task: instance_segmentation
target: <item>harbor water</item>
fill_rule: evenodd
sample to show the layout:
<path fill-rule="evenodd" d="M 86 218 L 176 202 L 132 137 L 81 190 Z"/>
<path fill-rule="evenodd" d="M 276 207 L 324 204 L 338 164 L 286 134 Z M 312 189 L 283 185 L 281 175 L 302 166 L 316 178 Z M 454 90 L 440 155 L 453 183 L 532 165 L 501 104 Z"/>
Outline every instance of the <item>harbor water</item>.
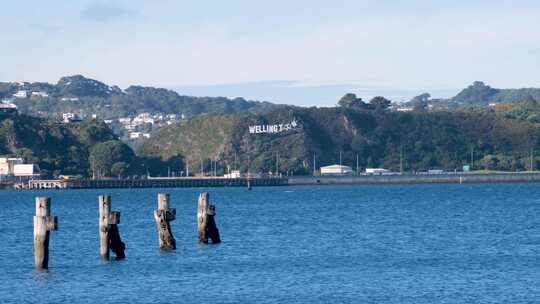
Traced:
<path fill-rule="evenodd" d="M 38 191 L 0 191 L 0 268 L 1 272 L 0 303 L 202 303 L 509 303 L 540 303 L 540 184 L 528 184 L 458 184 L 255 187 L 251 192 L 243 188 L 181 189 L 109 189 Z M 97 196 L 101 194 L 112 194 L 112 209 L 121 212 L 120 233 L 126 245 L 126 260 L 103 262 L 99 256 Z M 33 262 L 33 220 L 35 196 L 52 197 L 52 214 L 58 217 L 59 229 L 51 233 L 49 272 L 35 272 Z M 171 206 L 177 210 L 176 220 L 171 223 L 177 243 L 177 251 L 159 252 L 156 226 L 153 217 L 158 192 L 171 193 Z M 196 219 L 198 193 L 210 191 L 210 201 L 216 204 L 216 220 L 223 242 L 218 245 L 198 245 Z"/>

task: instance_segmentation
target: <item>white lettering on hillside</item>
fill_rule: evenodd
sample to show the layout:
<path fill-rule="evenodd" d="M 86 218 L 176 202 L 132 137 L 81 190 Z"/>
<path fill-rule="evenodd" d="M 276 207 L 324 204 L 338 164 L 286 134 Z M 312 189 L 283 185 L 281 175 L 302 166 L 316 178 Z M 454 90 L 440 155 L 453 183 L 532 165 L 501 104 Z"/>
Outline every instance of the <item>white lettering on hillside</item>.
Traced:
<path fill-rule="evenodd" d="M 289 123 L 285 124 L 260 125 L 248 126 L 250 135 L 251 134 L 258 134 L 262 133 L 267 134 L 274 134 L 279 133 L 297 128 L 298 124 L 296 120 L 294 120 Z"/>

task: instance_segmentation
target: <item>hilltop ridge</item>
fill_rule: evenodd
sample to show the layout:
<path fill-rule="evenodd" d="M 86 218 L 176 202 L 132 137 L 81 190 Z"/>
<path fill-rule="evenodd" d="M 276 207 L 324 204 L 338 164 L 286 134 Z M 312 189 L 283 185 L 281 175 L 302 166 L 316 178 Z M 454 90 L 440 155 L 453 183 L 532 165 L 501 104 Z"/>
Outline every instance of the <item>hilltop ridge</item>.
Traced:
<path fill-rule="evenodd" d="M 55 84 L 39 82 L 29 83 L 8 82 L 0 83 L 0 98 L 11 100 L 19 107 L 19 111 L 24 114 L 54 118 L 61 117 L 62 113 L 68 112 L 83 113 L 88 115 L 94 114 L 103 119 L 116 118 L 145 112 L 169 114 L 183 114 L 188 117 L 195 115 L 207 113 L 264 112 L 281 107 L 272 103 L 247 100 L 243 98 L 209 97 L 195 97 L 181 95 L 174 91 L 167 89 L 133 85 L 123 90 L 116 86 L 111 86 L 97 80 L 87 78 L 81 75 L 63 77 Z"/>

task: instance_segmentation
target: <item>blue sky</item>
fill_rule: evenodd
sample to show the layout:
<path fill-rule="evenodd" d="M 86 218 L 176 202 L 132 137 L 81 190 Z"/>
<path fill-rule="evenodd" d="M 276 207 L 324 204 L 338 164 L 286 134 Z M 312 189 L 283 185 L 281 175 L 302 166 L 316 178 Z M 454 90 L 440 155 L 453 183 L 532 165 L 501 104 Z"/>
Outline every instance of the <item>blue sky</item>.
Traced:
<path fill-rule="evenodd" d="M 186 94 L 237 96 L 306 105 L 332 104 L 348 90 L 367 97 L 382 94 L 401 99 L 426 91 L 442 96 L 450 94 L 476 80 L 482 80 L 495 87 L 540 87 L 540 34 L 540 1 L 461 1 L 407 1 L 389 0 L 369 1 L 321 0 L 273 1 L 180 1 L 158 0 L 151 1 L 93 0 L 38 0 L 32 1 L 7 1 L 0 12 L 0 81 L 55 81 L 63 75 L 81 74 L 123 87 L 132 84 L 152 85 L 175 88 Z"/>

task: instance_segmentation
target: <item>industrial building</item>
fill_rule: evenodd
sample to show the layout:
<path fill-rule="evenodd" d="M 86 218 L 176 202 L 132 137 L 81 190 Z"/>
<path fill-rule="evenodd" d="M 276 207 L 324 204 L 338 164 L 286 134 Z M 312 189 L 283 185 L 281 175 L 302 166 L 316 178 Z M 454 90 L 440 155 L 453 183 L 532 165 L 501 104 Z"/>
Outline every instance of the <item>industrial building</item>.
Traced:
<path fill-rule="evenodd" d="M 335 164 L 337 165 L 333 165 L 322 167 L 320 169 L 321 175 L 326 176 L 335 176 L 350 175 L 354 173 L 354 172 L 351 167 L 347 166 L 339 165 Z"/>

